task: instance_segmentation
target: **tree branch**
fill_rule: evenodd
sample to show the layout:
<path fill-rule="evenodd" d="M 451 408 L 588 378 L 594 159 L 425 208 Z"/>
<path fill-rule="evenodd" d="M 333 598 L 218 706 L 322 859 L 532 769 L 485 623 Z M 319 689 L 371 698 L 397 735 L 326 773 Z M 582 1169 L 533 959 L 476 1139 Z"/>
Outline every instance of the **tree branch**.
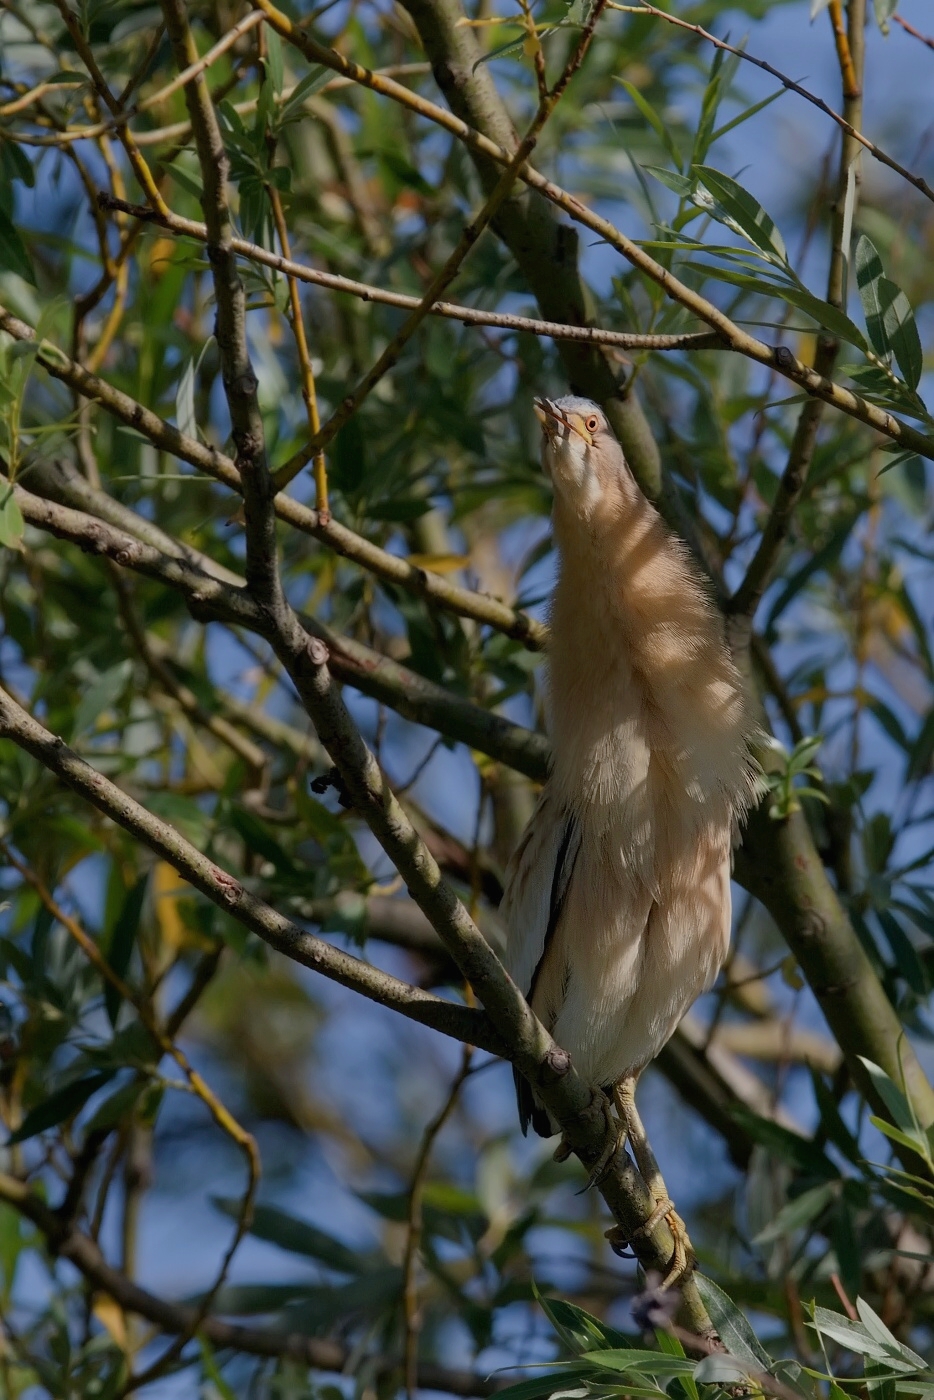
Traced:
<path fill-rule="evenodd" d="M 98 1289 L 112 1297 L 124 1310 L 145 1318 L 169 1334 L 185 1334 L 197 1318 L 196 1309 L 168 1301 L 149 1292 L 109 1264 L 95 1241 L 49 1207 L 26 1183 L 6 1174 L 0 1174 L 0 1198 L 37 1226 L 47 1240 L 51 1253 L 67 1260 Z M 310 1337 L 304 1334 L 236 1325 L 212 1316 L 199 1323 L 199 1328 L 215 1347 L 259 1356 L 288 1359 L 318 1370 L 340 1373 L 359 1359 L 355 1349 L 331 1340 Z M 493 1395 L 511 1381 L 507 1378 L 485 1378 L 468 1372 L 424 1362 L 417 1367 L 420 1386 L 465 1397 Z M 397 1370 L 402 1363 L 396 1358 L 380 1356 L 364 1358 L 368 1368 L 382 1373 Z"/>
<path fill-rule="evenodd" d="M 675 334 L 645 334 L 613 331 L 594 326 L 555 322 L 505 313 L 491 312 L 442 300 L 433 302 L 429 314 L 469 325 L 485 326 L 587 345 L 596 345 L 634 351 L 722 350 L 727 348 L 717 334 L 710 332 Z M 310 266 L 235 236 L 230 244 L 239 255 L 299 281 L 356 297 L 361 300 L 408 310 L 417 309 L 424 298 L 393 291 Z M 145 222 L 202 242 L 207 240 L 206 225 L 170 212 L 157 217 L 147 210 Z M 139 216 L 139 207 L 102 191 L 96 196 L 99 207 Z"/>
<path fill-rule="evenodd" d="M 532 651 L 543 649 L 548 629 L 531 617 L 491 597 L 466 589 L 384 550 L 339 523 L 280 493 L 274 501 L 277 516 L 298 530 L 319 540 L 333 551 L 382 578 L 446 610 L 500 630 Z M 186 435 L 135 400 L 87 370 L 47 340 L 41 340 L 35 359 L 48 373 L 88 399 L 99 403 L 113 418 L 144 434 L 155 446 L 196 467 L 239 494 L 241 489 L 239 473 L 233 461 L 219 450 Z M 0 305 L 0 328 L 19 341 L 35 341 L 34 330 Z M 212 565 L 209 571 L 222 576 L 221 566 Z M 31 470 L 46 471 L 45 463 Z M 70 480 L 68 490 L 80 489 Z M 112 510 L 124 509 L 114 502 Z"/>
<path fill-rule="evenodd" d="M 162 0 L 166 27 L 180 72 L 189 74 L 184 89 L 202 175 L 208 258 L 211 266 L 216 300 L 216 335 L 244 504 L 246 527 L 246 584 L 267 609 L 278 612 L 284 601 L 277 563 L 274 491 L 266 459 L 264 427 L 257 394 L 258 384 L 249 356 L 246 334 L 246 299 L 232 244 L 233 231 L 227 197 L 229 163 L 218 121 L 182 0 Z"/>
<path fill-rule="evenodd" d="M 238 880 L 199 852 L 174 829 L 156 817 L 94 769 L 18 705 L 4 690 L 0 690 L 0 734 L 25 750 L 91 804 L 170 864 L 190 885 L 285 956 L 413 1020 L 495 1054 L 503 1053 L 503 1044 L 483 1013 L 446 1001 L 409 985 L 305 932 L 248 891 Z"/>

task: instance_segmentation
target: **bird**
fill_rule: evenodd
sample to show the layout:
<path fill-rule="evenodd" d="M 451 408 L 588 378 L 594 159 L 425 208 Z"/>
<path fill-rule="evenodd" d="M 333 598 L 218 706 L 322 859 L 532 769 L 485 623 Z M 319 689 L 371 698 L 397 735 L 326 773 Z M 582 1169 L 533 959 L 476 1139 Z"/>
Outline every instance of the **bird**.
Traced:
<path fill-rule="evenodd" d="M 607 1150 L 611 1157 L 626 1135 L 658 1205 L 645 1229 L 672 1209 L 635 1108 L 635 1081 L 669 1039 L 689 1005 L 715 981 L 731 938 L 731 856 L 741 820 L 759 796 L 760 780 L 751 749 L 757 729 L 726 640 L 722 616 L 686 545 L 671 531 L 637 484 L 602 408 L 586 398 L 535 399 L 542 430 L 541 463 L 553 489 L 553 537 L 559 562 L 550 611 L 548 711 L 553 761 L 534 810 L 507 867 L 503 901 L 507 971 L 586 1083 L 610 1096 L 621 1124 Z M 515 1074 L 521 1128 L 550 1137 L 557 1129 L 529 1082 Z"/>

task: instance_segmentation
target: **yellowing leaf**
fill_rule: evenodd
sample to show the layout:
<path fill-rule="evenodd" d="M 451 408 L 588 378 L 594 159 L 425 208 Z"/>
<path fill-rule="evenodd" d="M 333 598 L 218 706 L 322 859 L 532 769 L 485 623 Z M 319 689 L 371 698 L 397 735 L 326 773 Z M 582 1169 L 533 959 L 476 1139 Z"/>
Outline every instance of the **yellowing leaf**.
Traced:
<path fill-rule="evenodd" d="M 408 555 L 407 561 L 415 567 L 427 569 L 440 574 L 449 573 L 467 567 L 470 561 L 468 555 L 450 553 L 446 554 L 435 554 L 428 553 Z"/>
<path fill-rule="evenodd" d="M 125 1317 L 121 1308 L 111 1296 L 104 1294 L 98 1294 L 93 1305 L 93 1314 L 106 1330 L 113 1340 L 123 1351 L 127 1351 L 129 1346 Z"/>
<path fill-rule="evenodd" d="M 184 917 L 184 908 L 180 903 L 181 897 L 190 892 L 190 888 L 171 866 L 161 860 L 155 867 L 152 878 L 153 902 L 162 942 L 165 947 L 175 950 L 201 942 L 199 935 L 188 925 Z"/>

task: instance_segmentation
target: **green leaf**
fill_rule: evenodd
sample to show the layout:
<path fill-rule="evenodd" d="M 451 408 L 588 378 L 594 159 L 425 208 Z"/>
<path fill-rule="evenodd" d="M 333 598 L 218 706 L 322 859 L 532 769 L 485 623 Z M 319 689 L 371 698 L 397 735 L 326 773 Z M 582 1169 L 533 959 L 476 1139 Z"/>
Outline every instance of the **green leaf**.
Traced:
<path fill-rule="evenodd" d="M 882 358 L 888 359 L 893 353 L 905 381 L 912 390 L 917 388 L 923 368 L 923 353 L 914 314 L 908 299 L 899 287 L 884 275 L 882 260 L 872 241 L 864 233 L 858 240 L 855 255 L 857 282 L 870 340 L 875 351 Z"/>
<path fill-rule="evenodd" d="M 284 124 L 297 118 L 305 101 L 323 88 L 334 76 L 332 70 L 320 65 L 315 67 L 301 80 L 281 107 L 279 116 L 280 124 Z"/>
<path fill-rule="evenodd" d="M 0 159 L 4 173 L 11 182 L 18 180 L 25 184 L 28 188 L 35 188 L 35 167 L 18 144 L 10 141 L 1 141 L 0 146 Z"/>
<path fill-rule="evenodd" d="M 7 486 L 0 503 L 0 546 L 22 551 L 25 528 L 25 523 L 19 506 L 14 496 L 12 484 Z"/>
<path fill-rule="evenodd" d="M 581 1358 L 602 1366 L 627 1374 L 658 1376 L 677 1376 L 693 1374 L 695 1363 L 687 1358 L 665 1353 L 629 1348 L 608 1348 L 584 1353 Z"/>
<path fill-rule="evenodd" d="M 277 1207 L 259 1204 L 254 1211 L 249 1233 L 290 1252 L 318 1260 L 336 1271 L 348 1274 L 358 1274 L 366 1268 L 368 1261 L 358 1253 L 318 1227 Z M 211 1197 L 214 1206 L 233 1219 L 238 1219 L 241 1211 L 241 1201 L 230 1198 Z"/>
<path fill-rule="evenodd" d="M 121 979 L 125 979 L 133 949 L 136 942 L 140 918 L 148 884 L 148 873 L 138 879 L 128 892 L 112 929 L 107 952 L 107 961 L 113 972 Z M 121 1003 L 120 993 L 110 982 L 106 982 L 104 991 L 105 1005 L 111 1026 L 115 1027 Z"/>
<path fill-rule="evenodd" d="M 101 1103 L 87 1123 L 86 1128 L 88 1133 L 111 1127 L 132 1111 L 141 1097 L 150 1087 L 143 1079 L 136 1077 L 118 1088 Z"/>
<path fill-rule="evenodd" d="M 31 260 L 21 237 L 5 210 L 0 206 L 0 271 L 7 271 L 17 274 L 33 286 L 37 285 Z"/>
<path fill-rule="evenodd" d="M 583 1309 L 565 1300 L 543 1295 L 536 1286 L 535 1292 L 540 1304 L 565 1346 L 576 1354 L 591 1353 L 591 1361 L 595 1351 L 628 1346 L 628 1339 Z"/>
<path fill-rule="evenodd" d="M 741 125 L 780 98 L 785 94 L 786 89 L 780 88 L 770 95 L 747 108 L 713 132 L 709 145 L 712 146 L 730 131 Z"/>
<path fill-rule="evenodd" d="M 705 186 L 749 240 L 763 251 L 778 258 L 782 263 L 787 264 L 787 252 L 782 237 L 773 220 L 753 196 L 733 179 L 711 167 L 699 165 L 694 168 Z"/>
<path fill-rule="evenodd" d="M 903 1372 L 914 1369 L 913 1364 L 902 1358 L 887 1345 L 877 1340 L 863 1323 L 856 1322 L 821 1307 L 814 1307 L 812 1324 L 821 1335 L 829 1338 L 852 1352 L 879 1362 L 887 1363 L 891 1368 Z"/>
<path fill-rule="evenodd" d="M 760 275 L 739 272 L 712 264 L 689 261 L 685 264 L 693 270 L 761 295 L 777 298 L 799 309 L 832 334 L 865 352 L 868 344 L 861 331 L 842 311 L 815 296 L 797 283 L 780 281 Z"/>
<path fill-rule="evenodd" d="M 903 1092 L 891 1079 L 883 1069 L 860 1054 L 858 1058 L 868 1073 L 876 1091 L 888 1109 L 896 1126 L 905 1131 L 910 1132 L 917 1127 L 908 1101 Z"/>
<path fill-rule="evenodd" d="M 82 697 L 75 710 L 72 731 L 72 739 L 80 738 L 95 727 L 99 719 L 112 713 L 115 706 L 126 690 L 133 668 L 133 662 L 128 659 L 118 663 L 98 676 Z"/>
<path fill-rule="evenodd" d="M 895 1127 L 886 1120 L 876 1115 L 870 1115 L 870 1122 L 882 1133 L 891 1140 L 912 1151 L 926 1162 L 930 1162 L 930 1151 L 926 1136 L 918 1132 L 906 1132 Z"/>
<path fill-rule="evenodd" d="M 22 1142 L 60 1123 L 76 1114 L 88 1099 L 113 1077 L 114 1070 L 96 1072 L 72 1081 L 53 1093 L 29 1112 L 21 1125 L 7 1140 L 7 1145 Z"/>
<path fill-rule="evenodd" d="M 694 194 L 696 182 L 680 173 L 671 171 L 663 167 L 644 165 L 642 169 L 684 199 L 691 200 Z"/>
<path fill-rule="evenodd" d="M 197 439 L 197 424 L 194 394 L 195 379 L 193 358 L 188 358 L 184 365 L 177 385 L 175 404 L 177 426 L 180 432 L 193 439 Z"/>
<path fill-rule="evenodd" d="M 712 1354 L 697 1362 L 694 1371 L 694 1378 L 697 1383 L 712 1384 L 727 1387 L 734 1387 L 745 1381 L 748 1388 L 747 1373 L 748 1367 L 744 1367 L 742 1362 L 727 1354 Z"/>
<path fill-rule="evenodd" d="M 496 1391 L 497 1400 L 546 1400 L 556 1394 L 580 1396 L 582 1400 L 591 1394 L 587 1383 L 593 1379 L 593 1368 L 576 1362 L 560 1364 L 550 1363 L 551 1369 L 542 1375 L 525 1380 Z"/>
<path fill-rule="evenodd" d="M 198 1333 L 198 1341 L 201 1351 L 202 1370 L 204 1375 L 210 1383 L 217 1400 L 237 1400 L 235 1393 L 220 1372 L 210 1343 L 203 1333 Z M 275 32 L 267 26 L 267 38 Z"/>
<path fill-rule="evenodd" d="M 615 81 L 620 83 L 664 145 L 676 167 L 680 170 L 682 166 L 682 158 L 666 125 L 654 107 L 635 85 L 625 79 L 616 77 Z"/>
<path fill-rule="evenodd" d="M 267 71 L 272 83 L 273 89 L 277 96 L 282 92 L 284 80 L 284 67 L 282 43 L 278 32 L 268 23 L 265 27 L 266 59 Z"/>
<path fill-rule="evenodd" d="M 681 1341 L 663 1328 L 655 1328 L 656 1341 L 660 1350 L 670 1356 L 679 1357 L 685 1357 L 685 1352 Z M 696 1382 L 693 1376 L 685 1375 L 678 1378 L 689 1400 L 699 1400 L 699 1394 Z"/>
<path fill-rule="evenodd" d="M 718 1333 L 729 1353 L 759 1370 L 767 1371 L 771 1365 L 771 1359 L 756 1336 L 748 1320 L 729 1296 L 704 1274 L 696 1273 L 695 1279 L 703 1302 Z"/>
<path fill-rule="evenodd" d="M 879 280 L 878 289 L 885 331 L 900 370 L 905 381 L 913 391 L 917 388 L 923 369 L 923 351 L 912 307 L 903 291 L 892 281 L 884 277 Z"/>
<path fill-rule="evenodd" d="M 796 1231 L 813 1224 L 837 1194 L 836 1183 L 827 1182 L 802 1193 L 783 1207 L 773 1221 L 755 1236 L 752 1243 L 760 1245 L 789 1237 Z"/>

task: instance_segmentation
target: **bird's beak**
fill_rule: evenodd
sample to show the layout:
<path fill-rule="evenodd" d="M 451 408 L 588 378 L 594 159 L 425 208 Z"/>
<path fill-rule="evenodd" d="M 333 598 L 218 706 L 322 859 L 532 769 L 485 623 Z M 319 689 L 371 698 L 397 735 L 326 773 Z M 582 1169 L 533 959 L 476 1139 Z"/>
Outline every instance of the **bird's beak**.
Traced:
<path fill-rule="evenodd" d="M 557 435 L 557 425 L 560 424 L 583 439 L 589 446 L 593 446 L 593 439 L 576 415 L 572 418 L 568 417 L 551 401 L 545 398 L 536 398 L 533 402 L 534 410 L 542 425 L 543 430 L 549 441 L 554 441 Z"/>

